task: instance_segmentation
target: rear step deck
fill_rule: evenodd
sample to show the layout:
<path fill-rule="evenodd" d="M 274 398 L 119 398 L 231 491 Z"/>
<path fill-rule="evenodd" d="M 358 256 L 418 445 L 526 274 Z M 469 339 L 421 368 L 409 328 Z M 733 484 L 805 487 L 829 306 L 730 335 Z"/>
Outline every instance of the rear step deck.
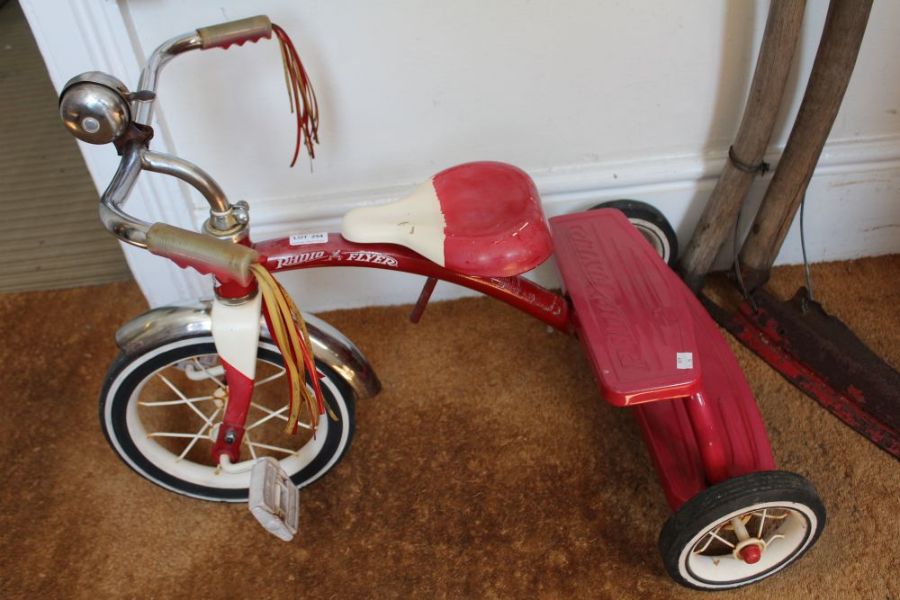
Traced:
<path fill-rule="evenodd" d="M 605 399 L 614 405 L 621 406 L 690 396 L 696 392 L 701 374 L 690 309 L 684 301 L 683 286 L 620 211 L 612 208 L 551 218 L 551 227 L 557 261 L 567 293 L 573 303 L 576 329 L 595 370 Z"/>
<path fill-rule="evenodd" d="M 604 398 L 615 406 L 634 406 L 640 428 L 670 505 L 675 509 L 711 484 L 751 472 L 776 469 L 775 463 L 756 401 L 728 344 L 701 304 L 618 210 L 602 209 L 550 219 L 558 266 L 573 307 L 576 332 L 592 364 Z"/>

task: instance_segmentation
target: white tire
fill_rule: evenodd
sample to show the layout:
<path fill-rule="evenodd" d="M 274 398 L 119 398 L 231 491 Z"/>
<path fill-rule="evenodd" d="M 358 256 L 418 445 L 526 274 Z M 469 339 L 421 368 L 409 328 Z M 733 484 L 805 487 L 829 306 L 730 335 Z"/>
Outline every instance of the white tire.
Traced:
<path fill-rule="evenodd" d="M 660 536 L 659 546 L 665 567 L 675 581 L 688 587 L 704 590 L 724 590 L 751 584 L 776 574 L 795 561 L 813 546 L 825 525 L 825 509 L 813 486 L 801 476 L 783 471 L 766 471 L 753 473 L 725 481 L 703 491 L 683 505 L 666 523 Z"/>
<path fill-rule="evenodd" d="M 131 357 L 120 355 L 109 370 L 100 399 L 100 417 L 102 428 L 112 448 L 128 466 L 153 483 L 180 494 L 213 501 L 242 502 L 248 498 L 249 471 L 238 473 L 224 472 L 213 464 L 210 451 L 222 416 L 226 394 L 223 376 L 211 335 L 172 340 Z M 336 420 L 326 415 L 301 415 L 301 426 L 293 436 L 283 432 L 288 394 L 281 356 L 273 342 L 260 340 L 256 384 L 241 450 L 242 461 L 266 455 L 276 457 L 297 487 L 307 486 L 335 466 L 349 447 L 354 429 L 354 397 L 346 383 L 324 364 L 317 362 L 323 395 Z M 318 418 L 318 433 L 311 436 L 311 418 Z"/>

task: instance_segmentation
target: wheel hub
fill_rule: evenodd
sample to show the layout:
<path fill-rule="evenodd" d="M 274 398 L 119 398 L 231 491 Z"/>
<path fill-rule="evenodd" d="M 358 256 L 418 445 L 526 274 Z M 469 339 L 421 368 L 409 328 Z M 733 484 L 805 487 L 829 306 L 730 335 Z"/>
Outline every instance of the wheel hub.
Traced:
<path fill-rule="evenodd" d="M 762 553 L 766 546 L 766 542 L 758 537 L 752 537 L 749 532 L 746 526 L 750 519 L 750 515 L 743 515 L 740 517 L 736 517 L 730 520 L 729 524 L 737 538 L 738 544 L 734 547 L 733 554 L 736 560 L 742 560 L 747 564 L 755 564 L 761 559 Z"/>
<path fill-rule="evenodd" d="M 753 543 L 754 544 L 749 544 L 740 550 L 739 555 L 747 564 L 754 564 L 758 562 L 762 555 L 762 549 L 759 544 Z"/>

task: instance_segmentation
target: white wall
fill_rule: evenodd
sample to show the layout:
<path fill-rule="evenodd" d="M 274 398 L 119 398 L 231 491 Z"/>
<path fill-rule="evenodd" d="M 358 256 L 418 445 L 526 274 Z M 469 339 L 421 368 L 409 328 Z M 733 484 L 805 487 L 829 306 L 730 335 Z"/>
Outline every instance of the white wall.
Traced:
<path fill-rule="evenodd" d="M 132 65 L 168 37 L 196 27 L 264 12 L 291 33 L 319 93 L 322 116 L 320 153 L 311 171 L 306 160 L 288 170 L 294 132 L 285 94 L 277 45 L 273 42 L 187 55 L 168 66 L 160 90 L 164 147 L 200 164 L 218 179 L 232 199 L 250 200 L 256 240 L 292 232 L 338 228 L 339 216 L 350 206 L 394 198 L 439 169 L 466 160 L 493 159 L 515 163 L 534 175 L 549 215 L 569 212 L 606 199 L 630 196 L 652 202 L 668 215 L 686 243 L 738 125 L 769 5 L 763 0 L 669 2 L 461 0 L 452 3 L 266 0 L 261 2 L 218 1 L 124 0 L 103 5 L 115 45 Z M 900 251 L 900 35 L 900 2 L 876 2 L 852 82 L 809 193 L 808 246 L 814 261 Z M 418 278 L 342 271 L 287 275 L 286 280 L 305 308 L 313 309 L 413 301 L 418 290 Z M 776 160 L 800 101 L 827 9 L 825 0 L 809 0 L 798 60 L 770 158 Z M 178 281 L 173 292 L 161 290 L 151 257 L 136 272 L 154 304 L 196 293 L 196 287 Z M 23 1 L 35 29 L 52 30 L 56 19 L 49 0 Z M 39 41 L 49 64 L 76 41 L 58 33 Z M 799 261 L 799 242 L 792 231 L 778 262 Z M 174 218 L 196 226 L 204 217 L 196 210 Z M 173 186 L 144 196 L 153 203 L 160 193 L 185 192 Z M 95 151 L 87 161 L 116 163 L 110 152 L 100 159 Z M 81 39 L 97 34 L 88 17 Z M 89 17 L 97 13 L 87 0 L 77 1 Z M 767 181 L 760 180 L 752 193 L 757 201 Z M 96 179 L 105 183 L 109 176 L 94 167 Z M 436 297 L 454 296 L 449 283 Z M 545 269 L 542 280 L 552 284 L 552 269 Z M 73 71 L 54 77 L 58 87 Z"/>

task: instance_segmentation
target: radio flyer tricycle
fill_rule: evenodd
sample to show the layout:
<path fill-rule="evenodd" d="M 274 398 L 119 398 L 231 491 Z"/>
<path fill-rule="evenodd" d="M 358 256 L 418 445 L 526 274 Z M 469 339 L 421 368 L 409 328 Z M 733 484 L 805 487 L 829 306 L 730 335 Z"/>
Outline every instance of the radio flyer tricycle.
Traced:
<path fill-rule="evenodd" d="M 354 402 L 377 394 L 381 385 L 361 352 L 332 326 L 296 309 L 270 273 L 322 267 L 368 267 L 423 275 L 427 279 L 411 319 L 418 321 L 438 280 L 454 283 L 499 299 L 580 340 L 605 401 L 634 413 L 673 514 L 661 531 L 659 546 L 666 569 L 681 585 L 710 590 L 738 587 L 774 575 L 812 547 L 825 523 L 825 509 L 810 483 L 796 474 L 777 470 L 759 411 L 732 351 L 703 307 L 665 263 L 674 258 L 677 240 L 665 218 L 650 205 L 629 201 L 545 220 L 535 184 L 523 170 L 498 162 L 468 163 L 445 169 L 398 202 L 354 209 L 345 215 L 341 233 L 307 233 L 258 242 L 250 239 L 248 204 L 230 202 L 213 178 L 189 161 L 150 150 L 152 109 L 160 70 L 176 55 L 197 49 L 224 48 L 275 36 L 280 43 L 290 98 L 298 120 L 295 159 L 302 144 L 312 153 L 319 117 L 310 81 L 287 34 L 263 16 L 204 28 L 172 39 L 152 53 L 134 92 L 110 75 L 91 71 L 73 78 L 61 93 L 60 112 L 66 126 L 78 139 L 95 144 L 113 143 L 121 156 L 120 166 L 100 201 L 103 225 L 125 242 L 215 277 L 215 299 L 198 305 L 154 309 L 122 327 L 116 337 L 122 352 L 109 371 L 100 400 L 101 425 L 113 449 L 129 467 L 154 483 L 178 493 L 207 500 L 249 503 L 254 515 L 277 536 L 290 540 L 297 527 L 297 489 L 325 475 L 348 449 L 354 430 Z M 211 205 L 203 233 L 140 221 L 124 211 L 125 200 L 142 170 L 166 174 L 191 184 Z M 562 296 L 522 276 L 554 256 L 565 290 Z"/>

